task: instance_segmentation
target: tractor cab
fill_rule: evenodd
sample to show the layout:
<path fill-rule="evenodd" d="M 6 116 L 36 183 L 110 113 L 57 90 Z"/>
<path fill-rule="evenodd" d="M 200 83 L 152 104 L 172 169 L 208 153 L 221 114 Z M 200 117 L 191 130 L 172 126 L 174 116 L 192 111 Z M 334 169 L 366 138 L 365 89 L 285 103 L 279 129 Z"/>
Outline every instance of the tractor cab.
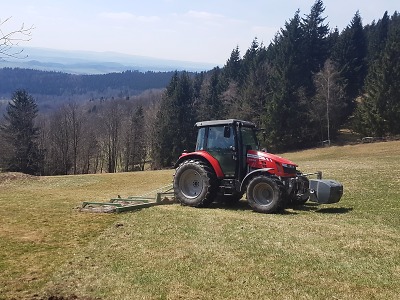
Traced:
<path fill-rule="evenodd" d="M 245 177 L 247 165 L 246 163 L 247 157 L 247 153 L 249 150 L 253 150 L 257 151 L 259 147 L 255 132 L 255 124 L 249 122 L 230 119 L 228 120 L 223 120 L 199 122 L 195 125 L 198 129 L 198 133 L 196 147 L 195 151 L 205 151 L 217 160 L 226 179 L 233 178 L 241 180 Z"/>

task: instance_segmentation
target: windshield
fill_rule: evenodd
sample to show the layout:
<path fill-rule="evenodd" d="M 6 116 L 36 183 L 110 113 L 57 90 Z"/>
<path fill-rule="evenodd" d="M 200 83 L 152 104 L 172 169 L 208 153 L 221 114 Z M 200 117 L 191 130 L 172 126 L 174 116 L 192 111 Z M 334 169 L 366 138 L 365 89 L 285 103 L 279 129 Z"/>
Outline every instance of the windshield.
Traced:
<path fill-rule="evenodd" d="M 219 151 L 225 149 L 226 149 L 230 150 L 232 146 L 233 147 L 235 146 L 235 142 L 234 137 L 230 130 L 229 135 L 230 136 L 224 136 L 225 127 L 221 126 L 214 126 L 208 128 L 208 138 L 207 147 L 208 151 Z"/>
<path fill-rule="evenodd" d="M 243 144 L 244 145 L 250 150 L 259 150 L 258 142 L 254 131 L 253 128 L 245 127 L 241 127 L 242 138 Z"/>

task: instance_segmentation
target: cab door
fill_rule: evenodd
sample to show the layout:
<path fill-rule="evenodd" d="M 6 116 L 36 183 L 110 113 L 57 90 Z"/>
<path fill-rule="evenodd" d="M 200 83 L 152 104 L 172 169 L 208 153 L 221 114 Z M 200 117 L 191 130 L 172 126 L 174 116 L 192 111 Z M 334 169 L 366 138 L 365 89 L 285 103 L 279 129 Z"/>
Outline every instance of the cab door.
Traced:
<path fill-rule="evenodd" d="M 206 147 L 208 152 L 215 158 L 217 159 L 225 176 L 229 178 L 235 178 L 237 170 L 236 144 L 235 140 L 236 140 L 233 128 L 230 126 L 212 126 L 207 128 L 207 143 Z"/>

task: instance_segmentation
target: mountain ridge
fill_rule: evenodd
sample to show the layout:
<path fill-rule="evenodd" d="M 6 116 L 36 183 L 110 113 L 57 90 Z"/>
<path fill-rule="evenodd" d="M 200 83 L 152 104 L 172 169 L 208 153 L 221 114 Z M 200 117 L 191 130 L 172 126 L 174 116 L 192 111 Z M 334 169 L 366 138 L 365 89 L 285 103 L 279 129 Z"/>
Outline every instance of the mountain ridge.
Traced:
<path fill-rule="evenodd" d="M 172 60 L 125 54 L 114 52 L 102 52 L 69 50 L 60 50 L 45 48 L 28 47 L 24 48 L 15 47 L 15 52 L 22 51 L 18 58 L 3 58 L 0 62 L 0 69 L 5 67 L 12 68 L 33 69 L 47 71 L 53 71 L 74 74 L 103 74 L 127 71 L 132 70 L 143 72 L 150 71 L 158 72 L 179 71 L 184 71 L 198 72 L 210 70 L 217 66 L 211 63 L 207 63 L 184 61 Z"/>

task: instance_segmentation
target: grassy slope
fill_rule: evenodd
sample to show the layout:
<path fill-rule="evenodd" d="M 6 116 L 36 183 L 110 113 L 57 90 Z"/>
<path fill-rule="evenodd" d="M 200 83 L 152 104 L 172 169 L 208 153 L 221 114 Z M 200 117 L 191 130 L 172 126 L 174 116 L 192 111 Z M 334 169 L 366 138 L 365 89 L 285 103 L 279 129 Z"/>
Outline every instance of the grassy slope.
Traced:
<path fill-rule="evenodd" d="M 366 299 L 396 299 L 400 294 L 400 191 L 400 142 L 337 147 L 282 154 L 297 163 L 304 172 L 323 170 L 325 177 L 341 181 L 346 188 L 342 201 L 334 205 L 316 206 L 310 203 L 300 210 L 288 209 L 283 214 L 265 215 L 251 212 L 244 201 L 235 209 L 227 209 L 218 205 L 207 209 L 196 209 L 174 205 L 154 207 L 135 212 L 117 215 L 83 214 L 74 209 L 81 201 L 89 199 L 105 200 L 115 195 L 141 194 L 171 181 L 172 171 L 118 174 L 52 177 L 11 181 L 0 184 L 1 223 L 0 230 L 0 298 L 30 298 L 34 295 L 73 295 L 111 299 Z"/>

